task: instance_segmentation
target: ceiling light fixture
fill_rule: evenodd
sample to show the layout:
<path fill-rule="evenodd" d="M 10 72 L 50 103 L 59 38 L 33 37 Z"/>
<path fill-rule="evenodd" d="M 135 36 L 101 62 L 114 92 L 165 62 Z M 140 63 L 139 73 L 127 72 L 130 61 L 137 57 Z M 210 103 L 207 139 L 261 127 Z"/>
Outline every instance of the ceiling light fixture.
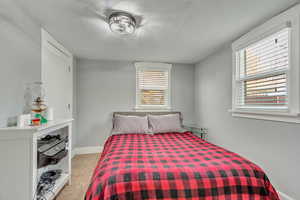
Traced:
<path fill-rule="evenodd" d="M 111 31 L 122 35 L 127 35 L 132 34 L 135 32 L 136 26 L 136 21 L 133 15 L 130 14 L 125 12 L 114 12 L 109 16 L 108 20 Z"/>

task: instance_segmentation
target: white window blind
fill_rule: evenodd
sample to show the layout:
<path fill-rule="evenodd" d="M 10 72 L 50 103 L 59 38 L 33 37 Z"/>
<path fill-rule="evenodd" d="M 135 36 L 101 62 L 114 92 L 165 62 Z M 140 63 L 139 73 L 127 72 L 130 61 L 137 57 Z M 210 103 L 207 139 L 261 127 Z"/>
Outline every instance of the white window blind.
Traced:
<path fill-rule="evenodd" d="M 147 67 L 137 67 L 136 73 L 137 81 L 137 107 L 143 107 L 141 106 L 152 107 L 168 107 L 169 105 L 169 83 L 170 69 L 168 68 L 161 68 L 153 66 L 154 67 L 152 67 L 148 65 Z"/>
<path fill-rule="evenodd" d="M 289 52 L 290 32 L 290 28 L 285 28 L 263 39 L 236 52 L 237 72 L 236 80 L 237 84 L 236 101 L 236 107 L 245 107 L 282 108 L 288 108 L 288 81 L 289 59 Z"/>

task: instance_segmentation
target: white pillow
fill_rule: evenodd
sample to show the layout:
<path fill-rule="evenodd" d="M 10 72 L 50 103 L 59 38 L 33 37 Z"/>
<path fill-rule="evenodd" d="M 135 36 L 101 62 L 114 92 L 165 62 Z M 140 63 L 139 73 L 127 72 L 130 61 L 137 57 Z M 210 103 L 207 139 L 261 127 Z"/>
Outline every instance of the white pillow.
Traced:
<path fill-rule="evenodd" d="M 174 132 L 182 132 L 181 121 L 180 123 L 180 118 L 179 114 L 170 114 L 166 115 L 148 115 L 149 123 L 153 133 L 157 133 Z"/>
<path fill-rule="evenodd" d="M 113 127 L 112 134 L 133 133 L 150 133 L 148 123 L 148 117 L 146 116 L 130 116 L 120 115 L 116 115 L 114 118 L 113 123 L 114 123 Z"/>

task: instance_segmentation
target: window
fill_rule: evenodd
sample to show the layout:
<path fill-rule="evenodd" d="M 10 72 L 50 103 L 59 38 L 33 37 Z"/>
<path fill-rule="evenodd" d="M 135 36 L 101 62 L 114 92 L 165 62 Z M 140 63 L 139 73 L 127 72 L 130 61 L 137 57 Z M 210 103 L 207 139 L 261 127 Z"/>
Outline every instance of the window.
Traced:
<path fill-rule="evenodd" d="M 299 29 L 298 31 L 299 18 L 295 11 L 291 10 L 289 14 L 285 13 L 274 18 L 252 31 L 233 43 L 233 71 L 232 110 L 233 116 L 271 120 L 294 122 L 300 123 L 299 112 Z"/>
<path fill-rule="evenodd" d="M 289 64 L 289 28 L 284 28 L 278 32 L 247 47 L 236 52 L 237 54 L 237 58 L 236 62 L 238 72 L 236 78 L 237 90 L 238 88 L 236 99 L 238 109 L 239 108 L 274 109 L 288 109 L 288 94 L 287 83 Z"/>
<path fill-rule="evenodd" d="M 171 69 L 172 65 L 168 64 L 158 63 L 135 63 L 136 69 L 136 109 L 150 109 L 148 110 L 155 109 L 170 109 L 170 77 Z"/>

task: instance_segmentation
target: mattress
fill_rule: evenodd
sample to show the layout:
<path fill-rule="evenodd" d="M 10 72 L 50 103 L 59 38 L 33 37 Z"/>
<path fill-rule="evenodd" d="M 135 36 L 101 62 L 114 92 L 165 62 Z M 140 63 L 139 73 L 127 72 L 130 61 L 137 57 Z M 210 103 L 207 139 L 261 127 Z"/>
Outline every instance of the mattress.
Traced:
<path fill-rule="evenodd" d="M 234 153 L 203 140 L 189 132 L 184 133 L 168 133 L 151 135 L 147 134 L 128 134 L 114 135 L 108 138 L 105 144 L 103 152 L 95 169 L 88 189 L 85 198 L 87 200 L 138 200 L 145 199 L 149 200 L 160 199 L 168 200 L 175 199 L 189 199 L 194 200 L 198 199 L 213 200 L 280 200 L 275 190 L 263 170 L 252 162 Z"/>

